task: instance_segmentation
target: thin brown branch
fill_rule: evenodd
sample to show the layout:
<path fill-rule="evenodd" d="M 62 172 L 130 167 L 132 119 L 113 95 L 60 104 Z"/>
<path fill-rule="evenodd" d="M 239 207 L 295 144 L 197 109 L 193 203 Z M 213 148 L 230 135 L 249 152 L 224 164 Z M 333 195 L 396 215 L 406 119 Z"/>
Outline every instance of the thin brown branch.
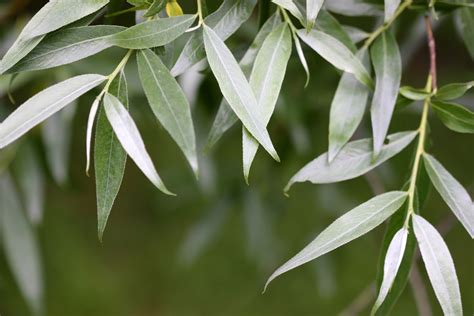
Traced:
<path fill-rule="evenodd" d="M 436 58 L 436 46 L 434 37 L 433 32 L 431 20 L 430 16 L 425 16 L 425 22 L 427 34 L 428 44 L 430 56 L 430 74 L 432 78 L 432 90 L 436 92 L 437 86 L 437 79 Z"/>

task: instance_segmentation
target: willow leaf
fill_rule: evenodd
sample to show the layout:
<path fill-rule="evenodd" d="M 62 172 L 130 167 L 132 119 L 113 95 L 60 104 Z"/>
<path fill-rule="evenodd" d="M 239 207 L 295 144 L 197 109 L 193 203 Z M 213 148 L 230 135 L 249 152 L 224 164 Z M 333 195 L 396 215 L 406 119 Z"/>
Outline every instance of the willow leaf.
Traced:
<path fill-rule="evenodd" d="M 356 53 L 357 49 L 354 43 L 337 19 L 332 16 L 329 12 L 325 10 L 321 10 L 316 21 L 316 28 L 322 31 L 327 34 L 331 35 L 345 45 L 351 52 Z"/>
<path fill-rule="evenodd" d="M 461 83 L 456 83 L 448 84 L 439 88 L 436 93 L 435 96 L 437 99 L 445 101 L 452 100 L 462 97 L 466 92 L 474 86 L 474 81 L 469 81 L 471 82 Z"/>
<path fill-rule="evenodd" d="M 288 271 L 317 258 L 359 237 L 370 231 L 379 225 L 399 209 L 407 197 L 407 192 L 393 191 L 375 197 L 353 209 L 337 219 L 322 232 L 315 239 L 296 255 L 279 268 L 271 275 L 266 283 L 265 289 L 270 282 L 280 275 Z"/>
<path fill-rule="evenodd" d="M 210 66 L 219 84 L 221 90 L 228 103 L 247 129 L 272 156 L 275 160 L 279 161 L 279 158 L 274 148 L 269 135 L 266 129 L 266 125 L 262 121 L 258 112 L 258 105 L 254 94 L 249 84 L 232 54 L 215 32 L 209 27 L 204 24 L 204 40 L 206 52 Z"/>
<path fill-rule="evenodd" d="M 384 21 L 386 22 L 390 20 L 393 16 L 394 14 L 401 2 L 401 0 L 384 0 L 385 9 L 384 10 Z"/>
<path fill-rule="evenodd" d="M 455 103 L 451 103 L 433 100 L 431 104 L 434 111 L 438 117 L 444 124 L 445 126 L 454 131 L 461 133 L 474 133 L 474 113 L 465 107 Z"/>
<path fill-rule="evenodd" d="M 474 59 L 474 7 L 466 7 L 460 9 L 456 11 L 457 16 L 457 20 L 460 27 L 461 34 L 467 49 L 472 59 Z"/>
<path fill-rule="evenodd" d="M 307 30 L 311 30 L 317 17 L 320 10 L 324 2 L 324 0 L 307 0 L 306 3 L 306 12 L 307 26 Z"/>
<path fill-rule="evenodd" d="M 371 118 L 374 141 L 374 151 L 376 155 L 380 152 L 387 134 L 397 98 L 400 85 L 402 66 L 400 54 L 397 43 L 391 32 L 387 31 L 380 35 L 371 47 L 371 57 L 376 77 L 375 92 L 372 100 L 371 111 Z"/>
<path fill-rule="evenodd" d="M 8 117 L 4 120 L 0 126 L 0 149 L 6 146 L 22 136 L 32 128 L 63 108 L 76 99 L 101 83 L 107 78 L 103 76 L 95 74 L 88 74 L 74 77 L 54 85 L 40 92 L 21 105 Z"/>
<path fill-rule="evenodd" d="M 149 180 L 160 190 L 164 193 L 170 195 L 174 195 L 165 186 L 160 178 L 146 149 L 137 127 L 135 123 L 125 107 L 117 98 L 109 93 L 106 93 L 104 97 L 104 107 L 107 118 L 111 125 L 116 136 L 127 153 Z"/>
<path fill-rule="evenodd" d="M 198 171 L 198 162 L 196 150 L 196 140 L 190 106 L 181 88 L 175 79 L 170 73 L 168 69 L 159 58 L 159 57 L 149 50 L 139 50 L 137 59 L 140 78 L 143 87 L 151 108 L 156 117 L 179 146 L 185 155 L 194 172 L 197 177 Z"/>

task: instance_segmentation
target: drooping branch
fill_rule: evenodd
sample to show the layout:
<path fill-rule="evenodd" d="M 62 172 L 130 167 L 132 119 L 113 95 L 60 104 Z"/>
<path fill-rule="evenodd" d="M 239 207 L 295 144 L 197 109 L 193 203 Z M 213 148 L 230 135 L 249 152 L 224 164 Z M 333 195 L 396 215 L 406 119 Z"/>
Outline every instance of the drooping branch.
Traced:
<path fill-rule="evenodd" d="M 425 16 L 425 23 L 427 34 L 428 43 L 430 58 L 430 74 L 432 78 L 432 90 L 436 92 L 437 86 L 437 79 L 436 58 L 436 45 L 433 33 L 431 20 L 430 16 Z"/>

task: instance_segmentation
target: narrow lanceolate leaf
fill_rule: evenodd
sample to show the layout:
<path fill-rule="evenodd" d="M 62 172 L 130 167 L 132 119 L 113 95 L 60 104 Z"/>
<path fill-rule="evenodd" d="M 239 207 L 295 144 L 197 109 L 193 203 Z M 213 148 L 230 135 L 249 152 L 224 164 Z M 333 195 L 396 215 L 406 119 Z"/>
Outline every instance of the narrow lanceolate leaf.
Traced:
<path fill-rule="evenodd" d="M 127 155 L 113 131 L 112 127 L 108 121 L 103 109 L 101 108 L 98 115 L 95 135 L 94 152 L 95 173 L 97 202 L 98 228 L 98 236 L 101 241 L 109 216 L 111 210 L 120 188 L 125 170 Z M 123 71 L 112 83 L 108 91 L 113 95 L 124 105 L 125 109 L 128 109 L 128 95 L 126 79 Z"/>
<path fill-rule="evenodd" d="M 320 10 L 324 2 L 324 0 L 307 0 L 306 3 L 306 8 L 307 30 L 311 30 L 317 17 Z"/>
<path fill-rule="evenodd" d="M 469 8 L 468 7 L 457 10 L 456 15 L 457 13 L 457 19 L 464 42 L 470 55 L 473 60 L 474 58 L 474 8 Z"/>
<path fill-rule="evenodd" d="M 258 108 L 261 119 L 267 125 L 274 111 L 284 78 L 292 46 L 290 29 L 285 22 L 272 31 L 264 42 L 256 58 L 250 78 L 250 84 L 257 100 Z M 247 182 L 251 166 L 259 146 L 258 142 L 253 138 L 247 130 L 243 127 L 243 168 L 244 176 Z"/>
<path fill-rule="evenodd" d="M 256 56 L 268 34 L 281 23 L 281 17 L 275 13 L 266 21 L 257 34 L 255 38 L 240 61 L 239 65 L 246 78 L 249 78 Z M 210 148 L 215 145 L 225 132 L 230 128 L 239 120 L 232 110 L 225 99 L 223 98 L 219 106 L 218 112 L 214 121 L 208 137 L 206 148 Z"/>
<path fill-rule="evenodd" d="M 92 132 L 96 116 L 99 108 L 99 103 L 100 105 L 102 95 L 100 93 L 100 95 L 96 97 L 91 106 L 88 118 L 86 132 L 86 174 L 89 175 L 90 162 L 91 154 L 90 156 L 91 150 L 91 149 Z"/>
<path fill-rule="evenodd" d="M 294 183 L 309 181 L 316 184 L 339 182 L 357 177 L 376 167 L 397 154 L 412 142 L 417 135 L 416 131 L 396 133 L 388 136 L 389 143 L 383 146 L 378 156 L 374 159 L 372 148 L 372 139 L 368 138 L 347 143 L 331 163 L 328 162 L 328 155 L 326 152 L 309 163 L 294 175 L 286 186 L 285 191 L 287 192 Z"/>
<path fill-rule="evenodd" d="M 474 81 L 469 81 L 471 82 L 461 83 L 454 83 L 443 86 L 438 89 L 435 95 L 437 99 L 445 101 L 452 100 L 462 97 L 466 92 L 474 86 Z"/>
<path fill-rule="evenodd" d="M 274 279 L 278 276 L 288 271 L 319 257 L 361 236 L 375 228 L 388 218 L 399 209 L 406 199 L 407 192 L 393 191 L 375 197 L 353 209 L 337 219 L 320 234 L 309 244 L 295 256 L 275 271 L 268 280 L 265 287 Z"/>
<path fill-rule="evenodd" d="M 362 0 L 330 0 L 325 3 L 326 9 L 332 12 L 343 15 L 350 16 L 378 16 L 383 15 L 383 5 L 381 2 L 380 4 Z"/>
<path fill-rule="evenodd" d="M 432 101 L 431 105 L 439 119 L 443 122 L 445 126 L 454 131 L 461 133 L 474 133 L 474 113 L 465 107 L 458 104 L 439 101 Z"/>
<path fill-rule="evenodd" d="M 24 57 L 41 41 L 45 34 L 49 33 L 80 19 L 98 10 L 107 4 L 110 0 L 95 0 L 75 1 L 51 0 L 34 16 L 25 27 L 15 42 L 0 62 L 0 75 L 13 66 Z"/>
<path fill-rule="evenodd" d="M 366 69 L 361 62 L 345 45 L 335 38 L 325 33 L 313 29 L 309 33 L 304 30 L 298 30 L 297 33 L 300 38 L 323 58 L 333 65 L 335 67 L 341 70 L 354 74 L 357 79 L 369 87 L 373 85 L 372 79 Z"/>
<path fill-rule="evenodd" d="M 384 13 L 385 11 L 384 20 L 385 22 L 389 21 L 393 16 L 394 14 L 401 2 L 401 0 L 384 0 L 385 8 Z"/>
<path fill-rule="evenodd" d="M 308 65 L 305 57 L 304 52 L 302 48 L 301 43 L 298 37 L 297 36 L 293 36 L 293 38 L 297 54 L 301 64 L 305 72 L 306 76 L 305 88 L 309 83 L 310 79 L 310 74 Z"/>
<path fill-rule="evenodd" d="M 0 223 L 2 226 L 0 230 L 2 234 L 2 243 L 6 259 L 14 277 L 23 296 L 34 314 L 39 315 L 42 309 L 43 293 L 43 288 L 42 267 L 38 245 L 34 230 L 24 214 L 21 206 L 20 201 L 12 180 L 8 175 L 3 175 L 0 179 L 0 212 L 1 218 Z"/>
<path fill-rule="evenodd" d="M 403 228 L 396 233 L 391 242 L 389 246 L 385 257 L 384 270 L 384 274 L 382 283 L 380 288 L 379 293 L 371 313 L 371 315 L 374 315 L 385 299 L 387 295 L 391 288 L 397 274 L 402 261 L 404 255 L 407 242 L 408 230 Z"/>
<path fill-rule="evenodd" d="M 257 2 L 256 0 L 225 0 L 217 10 L 205 18 L 204 21 L 207 26 L 213 29 L 220 38 L 224 41 L 238 29 L 250 16 Z M 202 30 L 200 29 L 194 32 L 187 42 L 171 71 L 173 76 L 177 76 L 181 74 L 189 68 L 206 57 L 204 47 Z"/>
<path fill-rule="evenodd" d="M 376 78 L 375 90 L 371 107 L 371 117 L 374 142 L 374 149 L 375 155 L 379 153 L 384 143 L 388 130 L 399 91 L 401 76 L 401 67 L 402 67 L 400 54 L 397 43 L 391 32 L 387 31 L 380 35 L 371 48 L 371 57 L 375 72 Z"/>
<path fill-rule="evenodd" d="M 355 53 L 357 49 L 355 45 L 352 40 L 341 25 L 336 18 L 333 17 L 330 13 L 325 10 L 321 10 L 316 21 L 316 28 L 324 32 L 325 33 L 330 35 L 337 39 L 347 47 L 351 52 Z"/>
<path fill-rule="evenodd" d="M 467 191 L 433 156 L 425 153 L 424 156 L 425 167 L 432 182 L 437 191 L 439 192 L 443 199 L 466 229 L 472 238 L 474 238 L 474 205 Z"/>
<path fill-rule="evenodd" d="M 431 224 L 419 215 L 413 215 L 413 222 L 414 232 L 417 239 L 423 261 L 426 267 L 427 273 L 444 314 L 448 315 L 458 316 L 463 315 L 459 284 L 456 274 L 454 263 L 450 253 L 442 237 Z"/>
<path fill-rule="evenodd" d="M 293 16 L 299 20 L 302 25 L 305 25 L 305 18 L 293 0 L 272 0 L 272 2 L 290 12 Z"/>
<path fill-rule="evenodd" d="M 151 17 L 159 13 L 165 6 L 167 2 L 168 1 L 162 0 L 154 0 L 153 2 L 143 16 L 146 17 Z"/>
<path fill-rule="evenodd" d="M 109 36 L 124 30 L 126 28 L 118 26 L 99 25 L 97 26 L 87 26 L 60 30 L 46 36 L 30 53 L 6 73 L 16 73 L 26 71 L 45 69 L 67 64 L 71 63 L 96 54 L 112 46 L 107 40 Z"/>
<path fill-rule="evenodd" d="M 329 127 L 329 138 L 328 161 L 332 162 L 341 149 L 350 139 L 359 125 L 363 117 L 365 110 L 369 94 L 369 89 L 358 81 L 352 73 L 344 73 L 339 82 L 335 95 L 331 104 Z M 366 50 L 362 50 L 356 55 L 363 60 L 365 65 L 369 65 L 369 58 Z"/>
<path fill-rule="evenodd" d="M 404 97 L 408 99 L 418 101 L 423 100 L 429 97 L 430 96 L 430 92 L 428 92 L 424 89 L 418 89 L 408 86 L 404 86 L 400 88 L 400 94 Z"/>
<path fill-rule="evenodd" d="M 261 119 L 259 114 L 257 101 L 253 92 L 249 84 L 232 54 L 215 32 L 204 24 L 204 40 L 206 52 L 210 66 L 219 84 L 221 90 L 228 103 L 247 129 L 272 156 L 275 160 L 279 161 L 279 158 L 274 148 L 264 123 Z"/>
<path fill-rule="evenodd" d="M 170 73 L 168 69 L 159 58 L 159 57 L 149 50 L 143 50 L 138 53 L 137 61 L 140 79 L 151 108 L 156 117 L 182 150 L 196 175 L 198 174 L 198 162 L 196 150 L 196 142 L 190 106 L 181 88 L 175 79 Z"/>
<path fill-rule="evenodd" d="M 74 77 L 54 85 L 40 92 L 21 105 L 8 117 L 4 120 L 0 126 L 0 148 L 4 147 L 16 140 L 32 128 L 58 111 L 79 97 L 104 81 L 106 77 L 95 74 L 88 74 Z"/>
<path fill-rule="evenodd" d="M 111 125 L 116 135 L 122 146 L 130 157 L 153 184 L 160 190 L 166 194 L 173 195 L 165 186 L 160 178 L 146 149 L 137 127 L 135 123 L 125 107 L 116 97 L 108 93 L 106 93 L 104 97 L 104 107 L 107 118 Z"/>
<path fill-rule="evenodd" d="M 131 27 L 121 32 L 114 34 L 108 38 L 109 43 L 123 48 L 134 49 L 141 49 L 162 46 L 171 42 L 181 35 L 191 26 L 197 15 L 182 15 L 180 16 L 157 19 L 144 22 Z"/>

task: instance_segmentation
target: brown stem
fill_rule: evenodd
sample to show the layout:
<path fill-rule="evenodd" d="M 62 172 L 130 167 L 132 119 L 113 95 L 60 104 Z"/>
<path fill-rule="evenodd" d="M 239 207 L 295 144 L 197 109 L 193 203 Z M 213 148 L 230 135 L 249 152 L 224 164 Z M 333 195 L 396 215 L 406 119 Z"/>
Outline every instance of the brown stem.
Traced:
<path fill-rule="evenodd" d="M 430 57 L 430 72 L 432 79 L 432 90 L 436 92 L 437 86 L 437 81 L 436 60 L 436 46 L 434 37 L 433 33 L 431 20 L 429 16 L 425 16 L 425 22 L 427 34 L 428 42 Z"/>

